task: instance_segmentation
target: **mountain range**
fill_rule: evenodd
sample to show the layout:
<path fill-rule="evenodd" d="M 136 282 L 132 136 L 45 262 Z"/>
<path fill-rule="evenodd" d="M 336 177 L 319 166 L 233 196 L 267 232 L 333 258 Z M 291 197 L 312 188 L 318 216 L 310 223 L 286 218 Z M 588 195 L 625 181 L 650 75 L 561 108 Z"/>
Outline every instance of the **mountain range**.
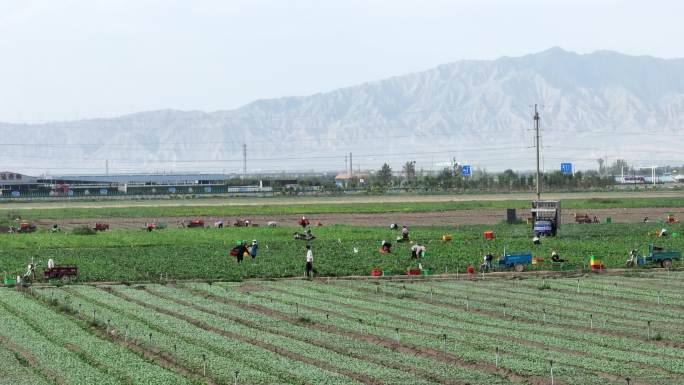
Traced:
<path fill-rule="evenodd" d="M 454 160 L 480 169 L 499 170 L 510 168 L 527 171 L 535 166 L 534 131 L 534 104 L 539 111 L 542 161 L 545 170 L 558 169 L 560 162 L 572 162 L 576 169 L 597 168 L 597 158 L 624 159 L 633 165 L 684 164 L 684 59 L 664 59 L 647 56 L 630 56 L 606 50 L 583 55 L 556 48 L 520 57 L 502 57 L 492 61 L 464 60 L 417 72 L 312 95 L 258 100 L 237 109 L 211 112 L 168 110 L 141 112 L 114 118 L 27 124 L 0 123 L 1 169 L 30 174 L 101 174 L 105 172 L 178 172 L 182 171 L 240 173 L 243 167 L 243 143 L 246 147 L 247 173 L 294 170 L 341 171 L 347 167 L 345 157 L 352 152 L 354 169 L 377 169 L 387 161 L 396 171 L 405 161 L 416 160 L 418 169 L 440 169 Z"/>

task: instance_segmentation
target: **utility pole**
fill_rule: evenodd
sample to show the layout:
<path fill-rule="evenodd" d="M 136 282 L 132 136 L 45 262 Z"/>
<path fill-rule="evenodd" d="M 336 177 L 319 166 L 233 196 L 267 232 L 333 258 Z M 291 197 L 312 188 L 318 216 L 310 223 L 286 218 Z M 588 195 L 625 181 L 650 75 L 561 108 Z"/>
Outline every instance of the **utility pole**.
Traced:
<path fill-rule="evenodd" d="M 534 117 L 535 129 L 536 135 L 535 133 L 536 161 L 536 192 L 537 198 L 539 201 L 541 192 L 540 173 L 540 148 L 539 143 L 540 145 L 539 123 L 540 117 L 537 108 L 537 104 L 534 105 L 535 110 Z"/>
<path fill-rule="evenodd" d="M 345 155 L 345 173 L 348 173 L 348 157 L 349 156 Z"/>
<path fill-rule="evenodd" d="M 243 143 L 243 179 L 246 179 L 247 167 L 247 148 L 246 143 Z"/>
<path fill-rule="evenodd" d="M 349 167 L 350 173 L 349 172 L 350 179 L 353 175 L 353 167 L 352 158 L 352 154 L 350 151 L 349 156 Z"/>

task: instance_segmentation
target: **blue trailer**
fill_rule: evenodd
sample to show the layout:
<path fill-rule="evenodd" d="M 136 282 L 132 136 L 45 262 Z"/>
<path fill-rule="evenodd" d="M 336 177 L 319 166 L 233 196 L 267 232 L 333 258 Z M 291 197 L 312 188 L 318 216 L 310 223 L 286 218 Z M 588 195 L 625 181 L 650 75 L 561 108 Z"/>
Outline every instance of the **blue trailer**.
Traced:
<path fill-rule="evenodd" d="M 498 269 L 501 270 L 509 269 L 513 269 L 518 272 L 522 272 L 524 270 L 525 266 L 531 264 L 532 260 L 532 253 L 529 251 L 525 252 L 511 253 L 507 253 L 504 249 L 504 254 L 499 258 L 498 263 Z"/>

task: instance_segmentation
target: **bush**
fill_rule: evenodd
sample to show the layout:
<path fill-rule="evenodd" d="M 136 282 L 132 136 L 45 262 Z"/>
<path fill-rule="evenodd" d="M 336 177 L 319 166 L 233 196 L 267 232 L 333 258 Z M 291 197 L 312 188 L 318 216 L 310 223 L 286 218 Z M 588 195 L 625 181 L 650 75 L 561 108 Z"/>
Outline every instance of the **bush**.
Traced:
<path fill-rule="evenodd" d="M 81 225 L 76 227 L 72 230 L 72 234 L 77 235 L 95 235 L 96 231 L 88 226 L 86 225 Z"/>

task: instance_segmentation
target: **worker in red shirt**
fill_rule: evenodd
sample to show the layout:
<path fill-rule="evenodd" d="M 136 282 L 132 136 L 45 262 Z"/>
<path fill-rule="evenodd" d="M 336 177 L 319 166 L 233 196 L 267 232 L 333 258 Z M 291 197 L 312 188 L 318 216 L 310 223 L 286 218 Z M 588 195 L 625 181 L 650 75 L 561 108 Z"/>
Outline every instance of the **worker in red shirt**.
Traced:
<path fill-rule="evenodd" d="M 304 216 L 303 216 L 298 223 L 300 223 L 298 224 L 304 228 L 308 227 L 310 225 L 310 221 Z"/>

